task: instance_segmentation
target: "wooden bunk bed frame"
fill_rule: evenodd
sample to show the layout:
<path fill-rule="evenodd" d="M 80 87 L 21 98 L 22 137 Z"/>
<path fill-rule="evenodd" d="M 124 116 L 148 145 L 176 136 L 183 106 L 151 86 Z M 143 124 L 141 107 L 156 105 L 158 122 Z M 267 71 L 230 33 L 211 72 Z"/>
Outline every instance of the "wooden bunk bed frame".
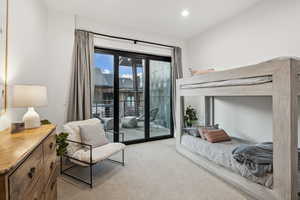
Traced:
<path fill-rule="evenodd" d="M 176 83 L 176 147 L 178 152 L 182 154 L 213 174 L 221 178 L 225 181 L 244 193 L 246 197 L 250 199 L 281 200 L 297 200 L 297 188 L 298 158 L 297 152 L 298 140 L 298 97 L 300 94 L 300 81 L 299 77 L 300 71 L 300 60 L 292 58 L 282 58 L 280 59 L 275 59 L 255 65 L 215 72 L 188 78 L 178 79 Z M 202 103 L 205 110 L 205 124 L 214 124 L 214 96 L 272 96 L 273 122 L 273 190 L 253 182 L 233 172 L 215 164 L 200 156 L 187 150 L 181 143 L 181 139 L 183 123 L 182 115 L 183 111 L 182 105 L 184 96 L 202 96 L 204 99 Z M 249 78 L 263 76 L 272 76 L 272 81 L 267 83 L 251 85 L 230 86 L 205 88 L 189 87 L 204 83 L 219 81 Z"/>

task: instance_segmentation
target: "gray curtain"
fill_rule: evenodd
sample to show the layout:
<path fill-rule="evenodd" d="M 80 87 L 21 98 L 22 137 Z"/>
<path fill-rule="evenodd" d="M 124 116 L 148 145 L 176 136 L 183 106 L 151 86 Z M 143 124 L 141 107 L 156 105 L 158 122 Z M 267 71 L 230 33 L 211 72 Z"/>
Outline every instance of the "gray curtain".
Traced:
<path fill-rule="evenodd" d="M 76 30 L 75 33 L 75 37 L 73 55 L 73 67 L 72 71 L 70 88 L 68 105 L 67 114 L 67 121 L 72 121 L 83 120 L 88 119 L 92 117 L 92 69 L 93 65 L 94 43 L 94 38 L 93 34 L 84 31 L 80 31 Z"/>
<path fill-rule="evenodd" d="M 172 70 L 173 74 L 172 79 L 172 92 L 173 106 L 172 113 L 175 130 L 178 125 L 176 123 L 176 116 L 175 112 L 176 108 L 178 102 L 176 102 L 176 79 L 178 79 L 183 78 L 182 59 L 182 51 L 180 47 L 176 47 L 173 49 L 172 58 Z M 183 108 L 184 104 L 183 102 L 183 98 L 182 96 L 182 103 L 181 108 L 182 108 L 181 113 L 183 116 Z"/>

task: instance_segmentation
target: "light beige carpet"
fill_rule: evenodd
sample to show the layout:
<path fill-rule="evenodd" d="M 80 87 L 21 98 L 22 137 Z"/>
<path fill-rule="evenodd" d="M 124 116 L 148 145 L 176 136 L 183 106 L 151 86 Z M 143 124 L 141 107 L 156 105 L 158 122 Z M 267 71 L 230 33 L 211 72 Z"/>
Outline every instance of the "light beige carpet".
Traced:
<path fill-rule="evenodd" d="M 95 179 L 94 189 L 90 189 L 88 186 L 66 177 L 60 177 L 58 181 L 58 199 L 61 200 L 242 200 L 246 199 L 237 191 L 199 167 L 179 154 L 175 150 L 175 139 L 164 140 L 128 146 L 125 155 L 126 165 L 123 167 L 110 162 L 106 161 L 96 166 L 94 171 Z M 88 173 L 88 169 L 78 169 L 77 172 L 85 176 Z"/>

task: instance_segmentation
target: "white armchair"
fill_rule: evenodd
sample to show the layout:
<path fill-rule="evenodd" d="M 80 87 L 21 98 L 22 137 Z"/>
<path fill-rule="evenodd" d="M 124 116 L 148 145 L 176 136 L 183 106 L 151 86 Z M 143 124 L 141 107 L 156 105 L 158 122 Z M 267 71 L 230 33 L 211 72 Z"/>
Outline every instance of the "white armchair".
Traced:
<path fill-rule="evenodd" d="M 121 143 L 108 143 L 104 145 L 98 147 L 94 147 L 90 144 L 86 144 L 82 142 L 81 137 L 80 130 L 80 126 L 87 125 L 95 125 L 100 126 L 104 134 L 104 130 L 100 120 L 95 118 L 96 119 L 92 119 L 81 121 L 70 122 L 65 124 L 63 128 L 65 132 L 69 134 L 67 139 L 68 145 L 67 149 L 67 153 L 61 157 L 61 174 L 63 174 L 90 185 L 91 189 L 93 186 L 93 165 L 97 164 L 104 160 L 108 160 L 124 165 L 124 154 L 125 144 Z M 90 181 L 88 182 L 67 172 L 67 171 L 71 169 L 77 165 L 90 168 L 90 178 L 89 176 Z M 63 170 L 62 161 L 63 157 L 68 158 L 74 165 Z M 108 159 L 113 155 L 122 151 L 122 161 L 119 161 Z M 115 134 L 112 132 L 106 132 L 106 134 Z"/>

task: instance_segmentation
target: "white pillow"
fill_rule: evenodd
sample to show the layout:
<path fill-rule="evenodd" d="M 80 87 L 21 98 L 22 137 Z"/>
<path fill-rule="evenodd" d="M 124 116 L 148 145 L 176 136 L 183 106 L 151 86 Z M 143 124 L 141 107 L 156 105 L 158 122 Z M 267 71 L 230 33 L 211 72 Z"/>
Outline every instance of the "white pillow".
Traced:
<path fill-rule="evenodd" d="M 88 144 L 92 145 L 93 148 L 99 147 L 105 145 L 109 143 L 105 135 L 104 129 L 99 125 L 101 124 L 88 124 L 84 125 L 80 125 L 80 132 L 82 143 Z"/>
<path fill-rule="evenodd" d="M 68 133 L 68 139 L 73 141 L 82 142 L 80 133 L 80 129 L 79 127 L 80 125 L 91 124 L 99 124 L 100 127 L 102 127 L 101 121 L 99 119 L 95 118 L 91 119 L 81 121 L 77 121 L 69 122 L 63 126 L 63 131 Z M 69 144 L 67 148 L 68 152 L 68 154 L 72 156 L 78 150 L 83 148 L 82 145 L 69 142 Z"/>

